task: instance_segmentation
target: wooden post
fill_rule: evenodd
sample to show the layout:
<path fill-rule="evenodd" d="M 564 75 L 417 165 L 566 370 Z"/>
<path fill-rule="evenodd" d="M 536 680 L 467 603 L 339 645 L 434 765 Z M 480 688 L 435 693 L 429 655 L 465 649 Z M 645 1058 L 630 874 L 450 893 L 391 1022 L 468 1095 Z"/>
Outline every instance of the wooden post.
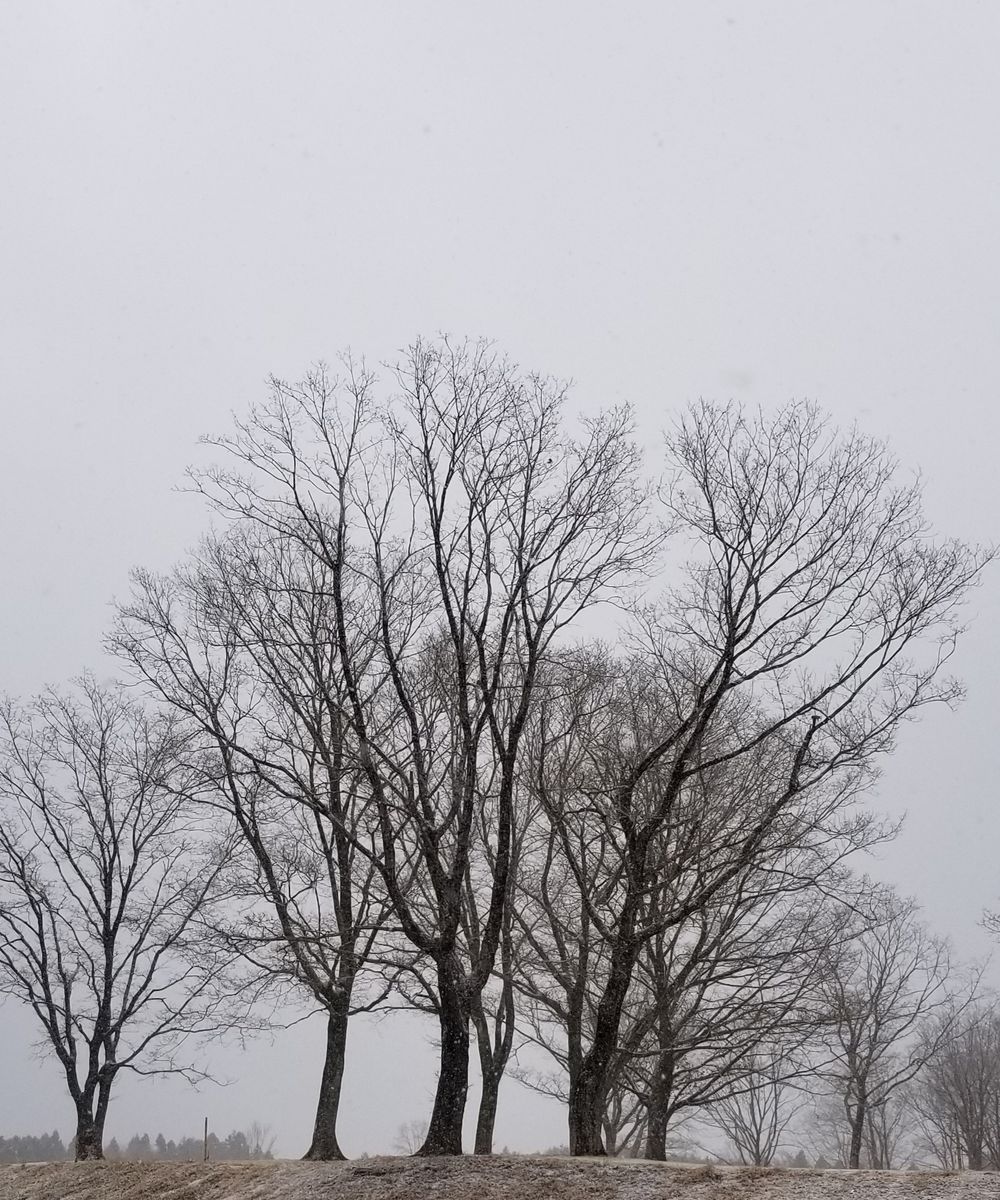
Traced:
<path fill-rule="evenodd" d="M 204 1120 L 203 1158 L 203 1162 L 207 1162 L 209 1159 L 208 1142 L 208 1117 L 206 1116 Z"/>

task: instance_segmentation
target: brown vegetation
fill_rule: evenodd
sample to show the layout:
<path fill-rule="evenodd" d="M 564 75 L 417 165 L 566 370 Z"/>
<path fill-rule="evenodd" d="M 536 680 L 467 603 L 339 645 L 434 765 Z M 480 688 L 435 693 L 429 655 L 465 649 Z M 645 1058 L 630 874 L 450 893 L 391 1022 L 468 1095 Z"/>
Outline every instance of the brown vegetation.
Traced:
<path fill-rule="evenodd" d="M 609 1159 L 481 1158 L 370 1159 L 355 1163 L 311 1163 L 282 1161 L 268 1164 L 161 1164 L 115 1163 L 41 1164 L 0 1169 L 0 1200 L 147 1200 L 169 1196 L 171 1200 L 295 1200 L 420 1200 L 432 1195 L 440 1200 L 503 1200 L 515 1196 L 520 1200 L 672 1200 L 709 1200 L 736 1196 L 762 1200 L 827 1200 L 843 1197 L 900 1200 L 907 1198 L 976 1200 L 997 1194 L 1000 1176 L 985 1173 L 830 1171 L 685 1166 Z"/>

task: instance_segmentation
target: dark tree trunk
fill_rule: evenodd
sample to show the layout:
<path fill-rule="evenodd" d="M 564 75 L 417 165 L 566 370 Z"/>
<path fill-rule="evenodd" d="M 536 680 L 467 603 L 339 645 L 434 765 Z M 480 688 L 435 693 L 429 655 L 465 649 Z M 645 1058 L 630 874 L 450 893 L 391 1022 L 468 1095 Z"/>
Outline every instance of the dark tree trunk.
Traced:
<path fill-rule="evenodd" d="M 667 1121 L 664 1106 L 657 1104 L 655 1108 L 651 1103 L 648 1119 L 645 1158 L 656 1161 L 666 1161 L 666 1154 Z"/>
<path fill-rule="evenodd" d="M 84 1087 L 80 1089 L 74 1074 L 68 1070 L 67 1076 L 76 1107 L 77 1121 L 74 1143 L 76 1161 L 103 1160 L 103 1141 L 105 1124 L 110 1101 L 112 1085 L 116 1072 L 106 1067 L 97 1070 L 96 1055 L 92 1049 L 90 1067 L 90 1074 Z"/>
<path fill-rule="evenodd" d="M 637 901 L 634 894 L 625 899 L 619 927 L 619 938 L 613 949 L 608 979 L 598 1006 L 593 1038 L 589 1051 L 583 1056 L 576 1080 L 570 1080 L 569 1113 L 569 1134 L 571 1153 L 575 1156 L 606 1156 L 601 1133 L 614 1058 L 617 1050 L 622 1014 L 635 963 L 637 951 L 632 938 L 635 922 Z"/>
<path fill-rule="evenodd" d="M 478 1113 L 474 1154 L 479 1155 L 489 1155 L 493 1153 L 494 1128 L 498 1104 L 498 1094 L 503 1072 L 490 1069 L 489 1073 L 484 1069 L 482 1080 L 482 1094 Z"/>
<path fill-rule="evenodd" d="M 341 1160 L 346 1157 L 340 1149 L 336 1131 L 345 1061 L 348 1026 L 348 1012 L 349 998 L 345 998 L 329 1010 L 325 1057 L 311 1145 L 304 1156 L 306 1160 L 322 1161 Z"/>
<path fill-rule="evenodd" d="M 481 995 L 471 998 L 469 1006 L 476 1033 L 482 1083 L 482 1091 L 477 1121 L 474 1154 L 489 1155 L 493 1153 L 494 1132 L 500 1087 L 513 1046 L 515 1011 L 511 973 L 509 945 L 505 944 L 504 963 L 504 981 L 497 1012 L 494 1016 L 492 1027 L 483 1007 Z"/>
<path fill-rule="evenodd" d="M 659 1162 L 666 1160 L 666 1144 L 670 1102 L 672 1090 L 674 1063 L 672 1048 L 663 1046 L 661 1037 L 661 1047 L 654 1066 L 654 1073 L 651 1081 L 647 1113 L 648 1119 L 645 1157 Z"/>
<path fill-rule="evenodd" d="M 573 1156 L 606 1156 L 601 1133 L 604 1118 L 607 1092 L 605 1081 L 606 1069 L 602 1071 L 600 1062 L 593 1064 L 593 1046 L 578 1074 L 575 1087 L 571 1088 L 569 1110 L 570 1148 Z"/>
<path fill-rule="evenodd" d="M 103 1159 L 103 1128 L 92 1112 L 93 1098 L 79 1100 L 77 1108 L 77 1123 L 75 1139 L 75 1161 L 98 1160 Z"/>
<path fill-rule="evenodd" d="M 848 1167 L 857 1170 L 860 1166 L 860 1161 L 865 1123 L 867 1116 L 867 1105 L 865 1096 L 860 1096 L 856 1105 L 851 1123 L 851 1137 Z"/>
<path fill-rule="evenodd" d="M 425 1142 L 417 1152 L 418 1156 L 461 1155 L 463 1123 L 468 1087 L 470 1039 L 468 1015 L 461 968 L 454 951 L 441 956 L 436 965 L 439 1001 L 440 1067 L 432 1115 Z"/>
<path fill-rule="evenodd" d="M 582 1018 L 582 986 L 578 986 L 569 998 L 567 1033 L 567 1055 L 569 1094 L 571 1105 L 577 1093 L 579 1076 L 583 1059 Z M 569 1146 L 571 1155 L 575 1155 L 575 1125 L 571 1114 L 569 1122 Z"/>

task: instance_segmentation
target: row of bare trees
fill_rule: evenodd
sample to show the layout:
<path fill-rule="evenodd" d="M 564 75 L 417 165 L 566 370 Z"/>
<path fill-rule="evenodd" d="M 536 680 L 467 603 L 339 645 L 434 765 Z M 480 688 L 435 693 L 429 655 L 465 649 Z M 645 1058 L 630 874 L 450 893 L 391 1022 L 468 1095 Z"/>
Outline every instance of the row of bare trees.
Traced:
<path fill-rule="evenodd" d="M 912 1009 L 928 979 L 923 970 L 920 980 L 890 1015 L 888 1032 L 875 1022 L 878 1005 L 869 1000 L 870 1032 L 881 1038 L 885 1049 L 873 1056 L 869 1071 L 848 1068 L 844 1058 L 814 1062 L 809 1072 L 793 1078 L 783 1068 L 767 1063 L 739 1094 L 704 1115 L 708 1127 L 715 1127 L 724 1134 L 734 1156 L 744 1163 L 767 1164 L 777 1159 L 778 1151 L 808 1144 L 829 1165 L 892 1169 L 914 1164 L 950 1170 L 1000 1170 L 1000 1018 L 994 1002 L 929 1003 L 920 1020 L 911 1020 Z M 836 1022 L 839 1036 L 857 1042 L 858 1008 Z M 898 984 L 907 972 L 902 962 L 894 971 Z M 866 1097 L 864 1113 L 859 1112 L 859 1096 Z M 883 988 L 881 1006 L 889 997 Z M 904 1036 L 903 1024 L 913 1028 Z"/>
<path fill-rule="evenodd" d="M 962 1010 L 940 958 L 915 949 L 929 982 L 895 1037 L 891 1067 L 846 1032 L 871 939 L 918 928 L 906 907 L 849 872 L 849 858 L 893 833 L 864 803 L 899 726 L 928 703 L 957 701 L 961 687 L 942 673 L 960 629 L 960 608 L 990 553 L 929 536 L 916 483 L 900 484 L 888 449 L 856 432 L 837 434 L 813 407 L 792 404 L 771 417 L 699 404 L 665 436 L 666 474 L 657 488 L 646 482 L 627 410 L 611 410 L 569 427 L 560 384 L 519 373 L 484 343 L 418 343 L 391 372 L 393 394 L 382 398 L 374 372 L 347 358 L 339 379 L 318 371 L 296 386 L 273 380 L 269 401 L 213 444 L 223 461 L 191 476 L 220 524 L 172 573 L 137 572 L 108 643 L 145 695 L 146 709 L 88 682 L 82 704 L 55 696 L 6 712 L 0 869 L 3 985 L 34 1008 L 62 1064 L 82 1122 L 81 1153 L 98 1153 L 111 1085 L 118 1070 L 183 1069 L 173 1050 L 191 1035 L 262 1019 L 258 989 L 276 1006 L 303 996 L 327 1015 L 327 1045 L 309 1157 L 340 1157 L 336 1126 L 351 1016 L 392 1001 L 434 1013 L 440 1049 L 437 1089 L 421 1154 L 460 1154 L 474 1034 L 483 1086 L 475 1150 L 490 1152 L 500 1087 L 517 1048 L 531 1041 L 552 1059 L 552 1071 L 517 1067 L 523 1081 L 566 1098 L 572 1152 L 598 1155 L 640 1135 L 650 1156 L 664 1157 L 668 1125 L 688 1109 L 730 1114 L 762 1074 L 776 1086 L 811 1068 L 820 1042 L 843 1075 L 853 1147 L 886 1093 L 915 1077 L 931 1009 Z"/>

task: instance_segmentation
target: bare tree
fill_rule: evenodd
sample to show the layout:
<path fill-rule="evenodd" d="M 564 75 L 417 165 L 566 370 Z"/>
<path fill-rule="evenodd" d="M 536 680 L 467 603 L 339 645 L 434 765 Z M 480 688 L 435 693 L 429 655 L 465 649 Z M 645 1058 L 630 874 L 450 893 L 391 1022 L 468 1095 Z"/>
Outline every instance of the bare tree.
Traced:
<path fill-rule="evenodd" d="M 978 1004 L 964 1014 L 958 1029 L 930 1059 L 910 1090 L 909 1100 L 917 1116 L 925 1145 L 942 1168 L 979 1170 L 1000 1168 L 1000 1020 L 994 1007 Z M 937 1040 L 937 1029 L 930 1032 L 931 1043 Z M 951 1018 L 946 1015 L 943 1019 L 946 1026 Z"/>
<path fill-rule="evenodd" d="M 270 1126 L 254 1119 L 243 1133 L 247 1144 L 249 1158 L 253 1160 L 263 1160 L 272 1158 L 275 1139 Z"/>
<path fill-rule="evenodd" d="M 398 397 L 385 409 L 375 405 L 373 375 L 347 361 L 341 385 L 319 372 L 297 387 L 275 382 L 269 404 L 217 445 L 234 455 L 238 471 L 214 470 L 198 478 L 218 510 L 298 542 L 329 571 L 336 640 L 351 725 L 377 817 L 379 847 L 374 859 L 402 930 L 416 952 L 435 963 L 441 1068 L 424 1153 L 459 1154 L 469 1071 L 469 1017 L 493 972 L 502 941 L 512 851 L 514 784 L 538 674 L 556 636 L 585 608 L 646 565 L 657 542 L 648 525 L 628 412 L 611 412 L 586 423 L 578 440 L 562 428 L 563 389 L 549 380 L 522 376 L 484 344 L 418 343 L 395 373 Z M 462 938 L 463 900 L 486 775 L 495 812 L 487 894 L 478 910 L 479 936 Z"/>
<path fill-rule="evenodd" d="M 628 1023 L 646 1031 L 637 1041 L 623 1069 L 630 1088 L 643 1100 L 648 1116 L 647 1158 L 665 1159 L 668 1127 L 679 1115 L 705 1110 L 723 1113 L 733 1129 L 743 1120 L 745 1134 L 752 1129 L 761 1135 L 752 1152 L 774 1149 L 758 1122 L 777 1112 L 763 1108 L 764 1101 L 785 1090 L 809 1070 L 805 1049 L 816 1033 L 817 1019 L 808 1000 L 811 978 L 831 930 L 824 903 L 787 879 L 758 877 L 743 878 L 742 885 L 686 922 L 655 934 L 639 963 Z M 831 872 L 817 872 L 832 886 Z M 749 1142 L 735 1143 L 749 1153 Z"/>
<path fill-rule="evenodd" d="M 181 1054 L 187 1039 L 225 1030 L 233 1019 L 222 985 L 232 957 L 202 943 L 195 922 L 216 895 L 219 873 L 226 861 L 226 841 L 206 829 L 188 798 L 196 779 L 187 761 L 187 748 L 173 719 L 148 715 L 127 700 L 121 688 L 104 688 L 84 677 L 75 696 L 48 693 L 23 708 L 8 700 L 0 708 L 0 990 L 29 1006 L 43 1030 L 43 1046 L 58 1058 L 76 1111 L 76 1158 L 101 1158 L 104 1127 L 115 1081 L 122 1071 L 144 1074 L 176 1073 L 194 1081 L 207 1075 Z"/>
<path fill-rule="evenodd" d="M 956 1034 L 962 1014 L 974 995 L 952 978 L 948 946 L 919 923 L 916 904 L 885 889 L 875 892 L 867 929 L 845 941 L 829 956 L 818 986 L 820 1001 L 826 1009 L 829 1028 L 826 1040 L 830 1061 L 827 1071 L 843 1107 L 848 1129 L 847 1166 L 859 1167 L 867 1130 L 878 1161 L 885 1161 L 891 1140 L 891 1123 L 885 1107 L 897 1090 L 907 1085 Z M 884 1111 L 877 1123 L 870 1119 L 879 1109 Z"/>
<path fill-rule="evenodd" d="M 553 1072 L 518 1065 L 517 1078 L 531 1089 L 566 1102 L 582 1057 L 586 1026 L 592 1021 L 596 995 L 606 967 L 605 943 L 590 913 L 613 888 L 614 865 L 605 870 L 605 862 L 614 857 L 606 845 L 608 831 L 587 817 L 581 783 L 587 778 L 588 756 L 609 739 L 599 715 L 613 709 L 615 671 L 611 656 L 600 647 L 574 649 L 549 670 L 543 684 L 544 700 L 528 727 L 526 754 L 531 769 L 525 773 L 519 795 L 525 831 L 514 879 L 515 899 L 512 912 L 515 945 L 512 964 L 520 1022 L 529 1042 L 543 1049 L 556 1064 Z M 575 854 L 565 852 L 567 838 L 575 848 Z"/>
<path fill-rule="evenodd" d="M 839 437 L 810 406 L 791 405 L 771 419 L 705 404 L 695 407 L 668 440 L 673 478 L 664 498 L 671 519 L 694 551 L 681 584 L 644 620 L 646 657 L 670 703 L 662 705 L 660 720 L 623 742 L 617 765 L 598 779 L 604 798 L 600 812 L 623 856 L 612 927 L 605 922 L 610 957 L 590 1039 L 571 1084 L 570 1117 L 574 1153 L 601 1154 L 601 1122 L 636 962 L 651 932 L 644 919 L 645 896 L 654 880 L 671 877 L 672 862 L 662 858 L 664 831 L 676 829 L 686 796 L 704 773 L 759 756 L 767 763 L 767 779 L 728 836 L 716 839 L 704 871 L 669 915 L 658 914 L 656 927 L 683 922 L 723 891 L 823 787 L 845 804 L 873 780 L 879 756 L 891 750 L 898 725 L 927 703 L 958 700 L 959 685 L 940 676 L 960 630 L 958 608 L 990 555 L 955 542 L 933 543 L 921 511 L 919 484 L 896 485 L 895 464 L 882 444 L 854 433 Z M 691 824 L 684 837 L 706 836 Z"/>
<path fill-rule="evenodd" d="M 896 1169 L 912 1147 L 913 1111 L 910 1101 L 910 1085 L 903 1085 L 873 1105 L 869 1104 L 864 1122 L 858 1166 L 875 1170 Z M 840 1168 L 849 1168 L 853 1135 L 853 1128 L 841 1096 L 834 1092 L 821 1090 L 813 1102 L 809 1130 L 809 1139 L 819 1159 Z M 822 1089 L 824 1085 L 822 1069 L 818 1063 L 813 1079 L 813 1087 Z"/>
<path fill-rule="evenodd" d="M 901 1088 L 889 1094 L 878 1104 L 870 1107 L 866 1118 L 863 1141 L 865 1161 L 872 1170 L 891 1170 L 898 1167 L 903 1153 L 909 1145 L 912 1131 L 912 1112 L 906 1097 L 906 1088 Z"/>
<path fill-rule="evenodd" d="M 417 1153 L 427 1137 L 427 1121 L 419 1119 L 412 1119 L 399 1125 L 393 1144 L 394 1151 L 399 1154 L 412 1155 Z"/>
<path fill-rule="evenodd" d="M 711 1107 L 711 1119 L 726 1135 L 738 1154 L 740 1162 L 746 1165 L 766 1166 L 772 1163 L 794 1114 L 793 1103 L 796 1090 L 789 1086 L 789 1077 L 797 1072 L 776 1055 L 768 1059 L 755 1059 L 743 1090 L 720 1101 Z"/>
<path fill-rule="evenodd" d="M 178 715 L 206 750 L 204 799 L 224 809 L 234 819 L 245 852 L 229 867 L 228 880 L 242 901 L 237 910 L 221 914 L 214 935 L 266 975 L 289 982 L 318 1005 L 327 1018 L 326 1048 L 308 1159 L 343 1158 L 336 1130 L 351 1014 L 378 1006 L 390 988 L 374 965 L 382 950 L 389 911 L 371 850 L 375 824 L 370 789 L 350 734 L 345 679 L 335 635 L 328 570 L 297 543 L 251 526 L 232 528 L 225 537 L 208 538 L 187 564 L 167 579 L 136 571 L 133 601 L 122 609 L 112 642 L 116 650 Z"/>
<path fill-rule="evenodd" d="M 602 1126 L 608 1156 L 641 1157 L 648 1126 L 648 1111 L 632 1089 L 627 1088 L 619 1077 L 610 1090 Z"/>
<path fill-rule="evenodd" d="M 546 698 L 531 738 L 533 817 L 517 882 L 515 976 L 531 1037 L 556 1058 L 561 1078 L 519 1072 L 528 1085 L 567 1098 L 574 1093 L 587 1039 L 593 1037 L 614 958 L 619 916 L 630 895 L 637 897 L 639 941 L 608 1067 L 602 1125 L 617 1087 L 632 1088 L 645 1107 L 648 1157 L 665 1157 L 668 1122 L 678 1113 L 709 1104 L 742 1087 L 756 1049 L 781 1037 L 802 1039 L 812 1026 L 799 1002 L 830 931 L 820 900 L 841 887 L 843 857 L 892 833 L 868 812 L 852 812 L 853 784 L 819 781 L 780 822 L 776 820 L 738 871 L 732 869 L 731 847 L 740 845 L 774 795 L 775 749 L 766 745 L 729 761 L 720 755 L 721 738 L 734 736 L 726 725 L 701 750 L 720 761 L 689 777 L 659 835 L 648 845 L 646 885 L 640 890 L 632 876 L 613 787 L 623 756 L 631 755 L 678 702 L 668 677 L 638 656 L 619 662 L 597 649 L 570 654 L 546 683 Z M 651 768 L 633 794 L 632 819 L 636 821 L 654 805 L 662 779 Z M 710 896 L 704 892 L 722 858 L 730 876 Z"/>

